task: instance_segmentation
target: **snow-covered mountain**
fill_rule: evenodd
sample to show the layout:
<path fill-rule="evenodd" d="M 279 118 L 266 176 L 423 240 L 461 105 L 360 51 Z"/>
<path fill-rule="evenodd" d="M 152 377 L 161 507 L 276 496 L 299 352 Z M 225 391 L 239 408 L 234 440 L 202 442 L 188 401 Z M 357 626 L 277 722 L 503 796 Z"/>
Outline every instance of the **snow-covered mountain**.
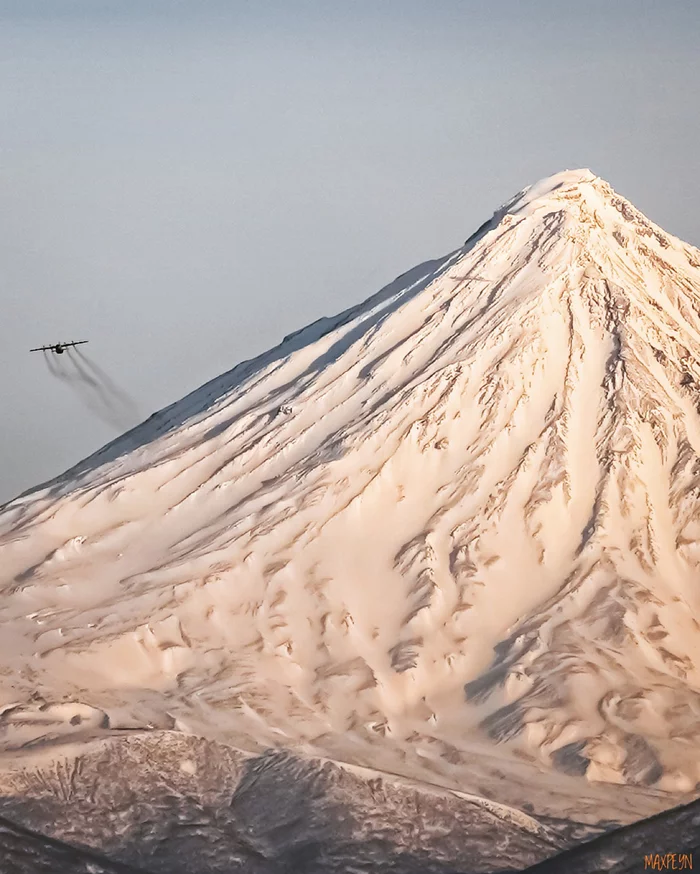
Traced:
<path fill-rule="evenodd" d="M 457 251 L 411 270 L 362 305 L 304 329 L 167 408 L 62 476 L 6 505 L 0 513 L 0 738 L 6 750 L 61 737 L 74 740 L 128 728 L 169 728 L 200 733 L 253 752 L 277 746 L 465 790 L 492 793 L 493 775 L 543 769 L 540 786 L 576 785 L 581 807 L 597 805 L 596 788 L 580 778 L 690 793 L 700 780 L 700 375 L 700 252 L 656 227 L 590 171 L 568 171 L 520 192 Z M 501 785 L 501 800 L 515 801 Z"/>

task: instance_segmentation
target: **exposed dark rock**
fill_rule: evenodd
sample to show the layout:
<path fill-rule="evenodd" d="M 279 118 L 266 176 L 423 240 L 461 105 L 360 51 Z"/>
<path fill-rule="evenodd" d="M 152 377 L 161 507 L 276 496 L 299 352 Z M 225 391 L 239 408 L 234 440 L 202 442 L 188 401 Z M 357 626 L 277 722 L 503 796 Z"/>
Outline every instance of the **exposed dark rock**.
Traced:
<path fill-rule="evenodd" d="M 513 870 L 547 857 L 572 843 L 562 828 L 545 825 L 519 812 L 433 788 L 369 772 L 367 776 L 330 763 L 273 749 L 256 756 L 201 739 L 168 731 L 124 737 L 85 753 L 81 758 L 21 774 L 0 801 L 0 813 L 33 830 L 155 874 L 339 874 L 351 871 L 372 874 L 458 874 Z"/>
<path fill-rule="evenodd" d="M 108 860 L 93 852 L 73 847 L 59 841 L 53 840 L 0 817 L 0 869 L 3 874 L 149 874 L 146 871 Z"/>
<path fill-rule="evenodd" d="M 633 874 L 639 872 L 657 870 L 691 870 L 700 863 L 700 801 L 694 801 L 687 805 L 670 810 L 631 825 L 608 832 L 592 840 L 524 870 L 521 874 Z"/>

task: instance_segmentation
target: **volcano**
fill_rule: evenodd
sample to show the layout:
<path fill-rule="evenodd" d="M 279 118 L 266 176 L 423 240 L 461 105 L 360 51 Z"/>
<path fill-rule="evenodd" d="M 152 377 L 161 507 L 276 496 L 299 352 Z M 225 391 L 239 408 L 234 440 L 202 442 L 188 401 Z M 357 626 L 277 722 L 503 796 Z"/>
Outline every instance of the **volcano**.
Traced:
<path fill-rule="evenodd" d="M 493 799 L 551 815 L 565 794 L 583 819 L 601 815 L 600 798 L 622 798 L 631 818 L 663 808 L 700 783 L 700 251 L 661 230 L 596 175 L 583 170 L 560 173 L 518 193 L 456 251 L 410 270 L 359 306 L 313 324 L 165 409 L 64 474 L 8 503 L 0 512 L 0 743 L 7 754 L 155 730 L 197 735 L 254 754 L 273 748 Z"/>

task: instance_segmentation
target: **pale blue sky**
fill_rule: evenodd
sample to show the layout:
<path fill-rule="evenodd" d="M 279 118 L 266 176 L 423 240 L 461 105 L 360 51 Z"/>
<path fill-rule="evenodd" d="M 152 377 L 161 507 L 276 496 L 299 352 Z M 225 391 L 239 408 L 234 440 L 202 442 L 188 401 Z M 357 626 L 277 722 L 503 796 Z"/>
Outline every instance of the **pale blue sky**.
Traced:
<path fill-rule="evenodd" d="M 700 51 L 699 0 L 614 0 L 579 2 L 540 0 L 360 0 L 309 2 L 175 0 L 0 0 L 0 405 L 0 501 L 63 470 L 115 435 L 90 415 L 65 385 L 54 381 L 30 346 L 63 338 L 88 336 L 92 356 L 138 400 L 145 416 L 304 325 L 357 303 L 412 265 L 456 247 L 508 197 L 529 183 L 565 168 L 588 166 L 669 231 L 700 245 Z"/>

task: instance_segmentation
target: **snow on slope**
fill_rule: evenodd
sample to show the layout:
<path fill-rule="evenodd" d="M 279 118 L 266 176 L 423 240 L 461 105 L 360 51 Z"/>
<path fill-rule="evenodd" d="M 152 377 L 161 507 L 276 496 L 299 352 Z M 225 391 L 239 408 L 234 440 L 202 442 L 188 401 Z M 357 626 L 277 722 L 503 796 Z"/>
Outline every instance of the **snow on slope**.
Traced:
<path fill-rule="evenodd" d="M 569 171 L 545 180 L 512 199 L 458 251 L 408 272 L 364 304 L 292 335 L 277 348 L 202 387 L 59 478 L 13 501 L 0 514 L 0 726 L 5 749 L 63 734 L 131 727 L 172 727 L 204 733 L 254 750 L 276 744 L 472 790 L 465 776 L 476 759 L 507 758 L 590 779 L 690 792 L 700 780 L 700 642 L 698 574 L 700 554 L 700 252 L 661 231 L 589 171 Z"/>

